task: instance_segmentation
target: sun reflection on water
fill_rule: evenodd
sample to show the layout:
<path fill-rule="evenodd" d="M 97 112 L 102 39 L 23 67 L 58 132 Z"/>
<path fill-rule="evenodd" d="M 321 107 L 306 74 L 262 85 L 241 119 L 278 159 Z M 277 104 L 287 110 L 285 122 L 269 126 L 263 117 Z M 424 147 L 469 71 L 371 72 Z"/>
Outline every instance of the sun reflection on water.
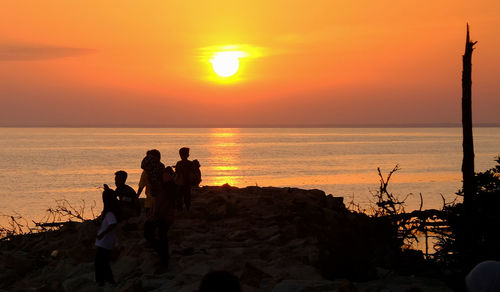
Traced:
<path fill-rule="evenodd" d="M 236 186 L 240 184 L 243 177 L 240 175 L 235 175 L 238 174 L 241 151 L 241 145 L 238 143 L 239 129 L 219 128 L 217 129 L 213 129 L 210 135 L 210 142 L 209 146 L 210 159 L 212 163 L 209 170 L 215 175 L 207 177 L 206 182 L 209 185 L 222 185 L 227 183 L 228 185 Z"/>

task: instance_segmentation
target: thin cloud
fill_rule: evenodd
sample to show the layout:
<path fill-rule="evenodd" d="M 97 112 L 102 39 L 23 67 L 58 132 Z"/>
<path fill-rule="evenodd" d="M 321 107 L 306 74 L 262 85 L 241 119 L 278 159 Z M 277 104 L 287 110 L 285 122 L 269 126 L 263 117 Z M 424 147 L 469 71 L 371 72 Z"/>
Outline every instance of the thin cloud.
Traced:
<path fill-rule="evenodd" d="M 248 44 L 232 44 L 230 45 L 216 45 L 204 47 L 198 49 L 199 54 L 198 56 L 203 59 L 207 60 L 211 58 L 218 52 L 229 52 L 233 51 L 241 53 L 243 58 L 260 58 L 265 56 L 270 55 L 269 49 L 267 48 L 257 46 Z"/>
<path fill-rule="evenodd" d="M 93 52 L 95 50 L 80 48 L 57 47 L 43 46 L 15 45 L 0 45 L 0 61 L 27 61 L 48 60 L 83 55 L 88 54 Z"/>

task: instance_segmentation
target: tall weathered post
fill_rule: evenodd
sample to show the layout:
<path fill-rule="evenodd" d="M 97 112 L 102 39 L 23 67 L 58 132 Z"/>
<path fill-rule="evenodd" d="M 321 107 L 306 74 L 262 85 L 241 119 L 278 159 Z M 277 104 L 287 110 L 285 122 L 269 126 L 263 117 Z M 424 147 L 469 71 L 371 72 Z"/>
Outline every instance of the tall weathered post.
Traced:
<path fill-rule="evenodd" d="M 474 45 L 478 42 L 472 42 L 470 39 L 469 30 L 469 26 L 467 23 L 467 32 L 465 50 L 463 57 L 462 93 L 462 116 L 463 138 L 463 160 L 462 164 L 463 180 L 464 204 L 466 208 L 470 199 L 474 194 L 475 187 L 474 186 L 474 149 L 473 144 L 472 121 L 471 96 L 471 87 L 472 83 L 471 78 L 471 63 L 472 53 L 474 49 Z"/>

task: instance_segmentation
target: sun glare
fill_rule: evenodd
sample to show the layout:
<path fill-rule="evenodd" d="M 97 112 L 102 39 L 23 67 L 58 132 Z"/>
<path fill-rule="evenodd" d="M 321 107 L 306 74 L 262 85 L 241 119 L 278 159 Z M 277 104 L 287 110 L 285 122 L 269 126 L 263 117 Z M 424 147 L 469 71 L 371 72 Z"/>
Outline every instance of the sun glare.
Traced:
<path fill-rule="evenodd" d="M 243 80 L 248 80 L 247 67 L 251 60 L 263 57 L 267 52 L 265 48 L 246 44 L 235 44 L 231 45 L 216 45 L 199 48 L 199 57 L 202 62 L 209 65 L 207 69 L 211 72 L 205 76 L 206 80 L 223 84 L 232 84 L 240 82 Z"/>
<path fill-rule="evenodd" d="M 220 52 L 216 53 L 210 61 L 212 64 L 213 69 L 216 74 L 222 77 L 228 77 L 232 76 L 238 72 L 239 66 L 239 56 L 242 54 L 239 52 L 233 52 L 230 51 L 226 52 Z"/>

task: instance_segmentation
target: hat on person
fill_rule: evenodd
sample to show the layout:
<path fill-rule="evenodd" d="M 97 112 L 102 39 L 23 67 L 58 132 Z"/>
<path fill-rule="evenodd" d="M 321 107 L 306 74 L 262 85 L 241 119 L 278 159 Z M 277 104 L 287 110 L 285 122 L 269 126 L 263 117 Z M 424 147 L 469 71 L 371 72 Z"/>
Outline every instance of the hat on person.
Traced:
<path fill-rule="evenodd" d="M 500 291 L 500 262 L 496 261 L 483 261 L 474 267 L 466 277 L 465 280 L 469 292 L 479 292 Z"/>

